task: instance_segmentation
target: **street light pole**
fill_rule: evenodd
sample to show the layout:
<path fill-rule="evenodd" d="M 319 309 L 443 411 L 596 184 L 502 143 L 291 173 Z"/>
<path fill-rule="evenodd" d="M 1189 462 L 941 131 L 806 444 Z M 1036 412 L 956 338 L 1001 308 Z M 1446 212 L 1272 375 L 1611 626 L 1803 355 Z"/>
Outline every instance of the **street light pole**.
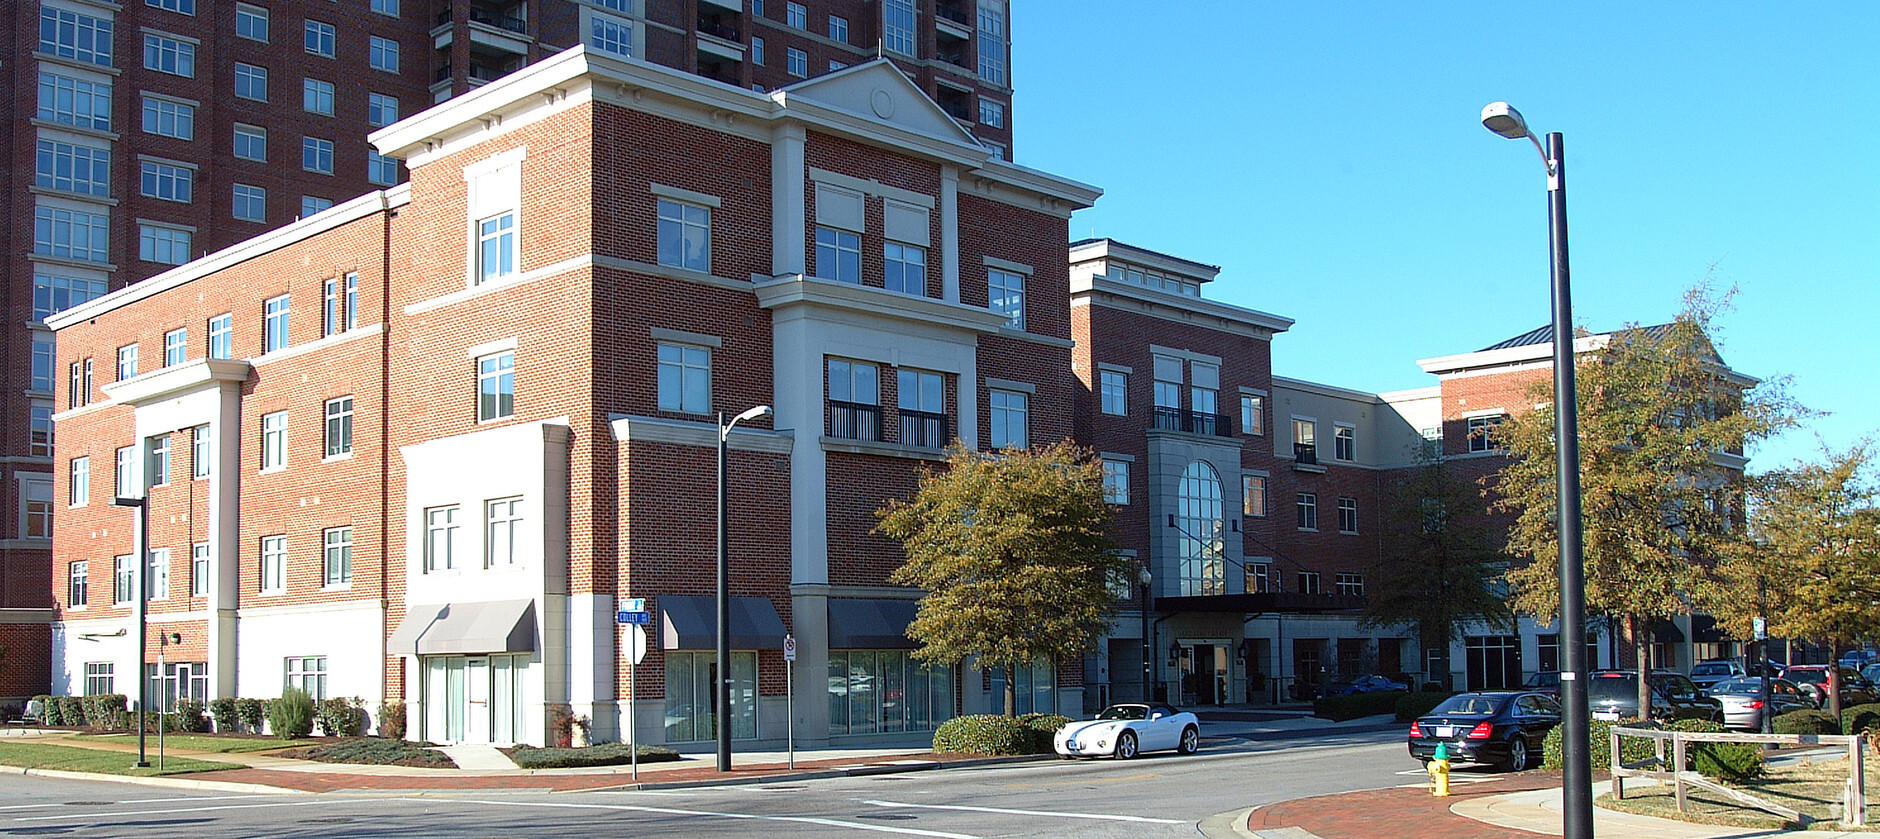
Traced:
<path fill-rule="evenodd" d="M 1146 561 L 1140 567 L 1141 616 L 1142 628 L 1142 652 L 1141 701 L 1146 704 L 1152 702 L 1151 689 L 1154 650 L 1151 635 L 1151 618 L 1153 591 L 1152 571 Z"/>
<path fill-rule="evenodd" d="M 718 495 L 717 511 L 718 537 L 716 594 L 716 666 L 715 699 L 716 769 L 721 772 L 731 772 L 730 679 L 730 633 L 728 579 L 728 526 L 727 455 L 729 433 L 740 423 L 771 414 L 772 410 L 768 405 L 754 407 L 727 421 L 723 412 L 718 413 L 717 481 Z"/>
<path fill-rule="evenodd" d="M 145 581 L 149 534 L 148 497 L 127 497 L 119 496 L 112 499 L 113 506 L 136 508 L 137 523 L 134 536 L 133 557 L 134 616 L 136 627 L 136 654 L 137 704 L 136 711 L 138 742 L 138 756 L 134 766 L 138 768 L 148 768 L 144 711 L 148 706 L 149 679 L 144 675 L 144 663 L 147 652 L 147 594 Z"/>
<path fill-rule="evenodd" d="M 1557 517 L 1561 632 L 1565 654 L 1561 676 L 1563 727 L 1564 839 L 1589 839 L 1593 836 L 1589 711 L 1586 678 L 1582 513 L 1573 327 L 1571 309 L 1563 134 L 1549 133 L 1545 149 L 1528 128 L 1519 112 L 1505 102 L 1494 102 L 1482 109 L 1482 123 L 1491 131 L 1508 139 L 1529 139 L 1541 153 L 1548 175 L 1550 237 L 1552 272 L 1554 400 L 1556 428 Z"/>

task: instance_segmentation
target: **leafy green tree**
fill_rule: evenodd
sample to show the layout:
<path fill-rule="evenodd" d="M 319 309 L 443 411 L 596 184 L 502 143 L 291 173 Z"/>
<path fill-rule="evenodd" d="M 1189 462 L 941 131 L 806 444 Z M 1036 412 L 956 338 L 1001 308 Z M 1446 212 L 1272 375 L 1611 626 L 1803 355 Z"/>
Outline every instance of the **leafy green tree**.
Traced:
<path fill-rule="evenodd" d="M 1080 656 L 1107 631 L 1116 599 L 1108 583 L 1126 573 L 1129 564 L 1113 550 L 1100 460 L 1066 442 L 1036 451 L 1009 450 L 995 455 L 956 448 L 949 453 L 948 468 L 924 476 L 912 500 L 892 501 L 878 512 L 879 532 L 901 543 L 908 561 L 890 576 L 893 582 L 927 590 L 906 633 L 923 645 L 914 654 L 923 660 L 951 664 L 972 656 L 984 667 L 1006 672 L 1005 714 L 1016 713 L 1016 667 Z"/>
<path fill-rule="evenodd" d="M 1713 318 L 1726 304 L 1702 286 L 1687 293 L 1685 308 L 1673 323 L 1647 328 L 1631 326 L 1609 334 L 1583 338 L 1576 360 L 1583 513 L 1583 559 L 1586 606 L 1623 621 L 1637 652 L 1640 714 L 1650 713 L 1648 622 L 1687 612 L 1705 593 L 1706 571 L 1743 533 L 1731 520 L 1742 494 L 1742 453 L 1751 444 L 1795 423 L 1798 413 L 1779 380 L 1760 383 L 1727 370 L 1713 342 Z M 1517 610 L 1553 619 L 1559 610 L 1554 414 L 1549 384 L 1536 384 L 1528 398 L 1543 406 L 1505 420 L 1498 430 L 1499 443 L 1512 455 L 1494 481 L 1498 509 L 1517 515 L 1508 540 L 1509 552 L 1527 561 L 1507 572 Z"/>

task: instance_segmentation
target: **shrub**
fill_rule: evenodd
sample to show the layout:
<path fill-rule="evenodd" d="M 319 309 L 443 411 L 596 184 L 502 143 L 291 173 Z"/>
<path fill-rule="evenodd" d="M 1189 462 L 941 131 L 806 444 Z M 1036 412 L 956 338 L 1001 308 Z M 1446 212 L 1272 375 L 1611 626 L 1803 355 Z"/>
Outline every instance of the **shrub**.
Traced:
<path fill-rule="evenodd" d="M 1420 687 L 1420 692 L 1427 693 L 1442 693 L 1446 695 L 1452 695 L 1452 692 L 1439 683 L 1435 682 L 1426 682 Z"/>
<path fill-rule="evenodd" d="M 1363 693 L 1324 697 L 1314 700 L 1314 716 L 1335 721 L 1343 721 L 1368 716 L 1393 713 L 1401 693 Z"/>
<path fill-rule="evenodd" d="M 1772 732 L 1778 734 L 1840 734 L 1839 722 L 1830 712 L 1818 710 L 1797 710 L 1777 716 L 1772 722 Z"/>
<path fill-rule="evenodd" d="M 61 709 L 68 725 L 87 725 L 93 728 L 104 730 L 124 729 L 130 727 L 127 698 L 121 694 L 104 694 L 79 698 L 65 697 L 72 700 Z"/>
<path fill-rule="evenodd" d="M 1393 694 L 1396 698 L 1394 709 L 1396 721 L 1406 723 L 1427 715 L 1438 705 L 1453 694 L 1440 690 L 1403 694 Z"/>
<path fill-rule="evenodd" d="M 573 731 L 575 719 L 571 706 L 565 703 L 554 703 L 549 706 L 548 736 L 557 748 L 571 748 L 573 744 Z"/>
<path fill-rule="evenodd" d="M 306 691 L 291 687 L 284 690 L 281 697 L 267 703 L 266 715 L 273 734 L 282 739 L 298 739 L 311 734 L 316 714 L 314 699 Z"/>
<path fill-rule="evenodd" d="M 1862 704 L 1843 710 L 1843 731 L 1848 734 L 1859 735 L 1880 726 L 1880 704 Z"/>
<path fill-rule="evenodd" d="M 329 698 L 317 702 L 316 719 L 323 736 L 355 737 L 363 734 L 366 727 L 366 717 L 361 699 Z"/>
<path fill-rule="evenodd" d="M 362 738 L 341 740 L 281 752 L 280 756 L 293 759 L 332 763 L 372 765 L 395 765 L 428 768 L 456 768 L 455 764 L 448 756 L 425 743 L 377 738 Z"/>
<path fill-rule="evenodd" d="M 205 716 L 203 702 L 190 698 L 179 698 L 173 704 L 168 723 L 169 730 L 187 733 L 207 733 L 210 729 L 208 718 Z"/>
<path fill-rule="evenodd" d="M 260 734 L 265 717 L 265 703 L 261 699 L 238 698 L 235 700 L 237 713 L 241 728 L 251 733 Z"/>
<path fill-rule="evenodd" d="M 1609 767 L 1611 762 L 1610 730 L 1616 726 L 1643 727 L 1637 720 L 1622 720 L 1617 722 L 1600 720 L 1589 720 L 1589 745 L 1591 767 L 1595 770 Z M 1556 726 L 1546 737 L 1543 747 L 1543 769 L 1560 769 L 1563 765 L 1564 726 Z M 1628 763 L 1648 758 L 1656 754 L 1652 741 L 1642 738 L 1628 737 L 1622 739 L 1622 761 Z"/>
<path fill-rule="evenodd" d="M 1692 769 L 1705 776 L 1728 782 L 1742 782 L 1761 775 L 1764 769 L 1763 752 L 1759 745 L 1740 743 L 1716 743 L 1694 742 L 1687 745 L 1686 755 Z M 1716 733 L 1725 731 L 1723 726 L 1707 720 L 1680 720 L 1668 727 L 1675 731 Z"/>
<path fill-rule="evenodd" d="M 611 743 L 583 748 L 539 748 L 523 745 L 504 750 L 517 765 L 526 769 L 584 767 L 622 765 L 633 762 L 634 745 Z M 676 761 L 681 756 L 675 751 L 663 747 L 642 745 L 638 747 L 638 762 L 653 762 Z"/>
<path fill-rule="evenodd" d="M 40 703 L 42 724 L 50 726 L 60 726 L 65 725 L 61 711 L 61 706 L 58 700 L 60 698 L 47 695 L 34 696 L 34 700 Z"/>
<path fill-rule="evenodd" d="M 1015 719 L 1001 715 L 982 714 L 956 717 L 945 722 L 934 732 L 933 747 L 934 752 L 986 755 L 1017 755 L 1029 753 L 1030 738 L 1025 728 Z"/>
<path fill-rule="evenodd" d="M 407 729 L 406 720 L 406 708 L 405 703 L 398 701 L 389 701 L 381 704 L 379 711 L 378 733 L 381 737 L 401 740 L 405 738 Z"/>
<path fill-rule="evenodd" d="M 1054 752 L 1053 739 L 1056 731 L 1073 721 L 1068 717 L 1059 714 L 1032 713 L 1018 716 L 1017 723 L 1026 730 L 1029 738 L 1028 745 L 1028 753 L 1042 754 Z"/>
<path fill-rule="evenodd" d="M 238 700 L 234 698 L 224 697 L 211 700 L 208 706 L 208 710 L 214 721 L 215 732 L 224 734 L 237 733 L 242 731 L 241 723 L 238 709 Z"/>

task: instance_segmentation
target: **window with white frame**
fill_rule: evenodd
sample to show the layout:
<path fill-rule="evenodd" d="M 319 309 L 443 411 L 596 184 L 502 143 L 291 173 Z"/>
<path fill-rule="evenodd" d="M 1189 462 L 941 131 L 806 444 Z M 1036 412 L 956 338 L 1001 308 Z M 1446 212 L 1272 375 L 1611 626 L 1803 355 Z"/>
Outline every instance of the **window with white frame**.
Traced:
<path fill-rule="evenodd" d="M 88 605 L 88 560 L 78 560 L 70 563 L 68 567 L 68 598 L 67 605 L 76 608 L 81 608 Z"/>
<path fill-rule="evenodd" d="M 24 479 L 21 483 L 21 499 L 23 520 L 21 533 L 24 538 L 35 539 L 50 539 L 52 535 L 54 500 L 53 480 L 49 477 L 34 477 Z"/>
<path fill-rule="evenodd" d="M 400 0 L 370 0 L 370 8 L 372 12 L 395 18 L 400 17 Z"/>
<path fill-rule="evenodd" d="M 710 272 L 710 208 L 661 198 L 656 200 L 657 230 L 657 256 L 659 264 L 683 268 L 706 273 Z"/>
<path fill-rule="evenodd" d="M 89 504 L 90 461 L 89 456 L 71 458 L 69 465 L 69 496 L 68 507 L 83 507 Z"/>
<path fill-rule="evenodd" d="M 235 66 L 234 94 L 240 98 L 264 102 L 268 101 L 268 71 L 265 67 L 238 62 Z"/>
<path fill-rule="evenodd" d="M 116 497 L 125 498 L 137 496 L 136 477 L 136 449 L 133 445 L 115 449 L 114 493 Z"/>
<path fill-rule="evenodd" d="M 510 211 L 477 221 L 478 249 L 477 272 L 478 282 L 485 283 L 513 275 L 516 271 L 516 236 L 515 213 Z"/>
<path fill-rule="evenodd" d="M 308 78 L 303 80 L 303 111 L 310 113 L 327 116 L 334 116 L 335 104 L 335 87 L 333 83 L 316 79 Z"/>
<path fill-rule="evenodd" d="M 1505 418 L 1503 414 L 1469 417 L 1466 421 L 1466 426 L 1469 452 L 1488 452 L 1497 450 L 1500 446 L 1498 435 L 1500 425 Z"/>
<path fill-rule="evenodd" d="M 1342 461 L 1355 461 L 1355 428 L 1347 425 L 1335 425 L 1333 458 Z"/>
<path fill-rule="evenodd" d="M 367 178 L 370 183 L 381 186 L 395 186 L 399 181 L 399 159 L 383 155 L 374 150 L 368 150 Z"/>
<path fill-rule="evenodd" d="M 139 223 L 139 258 L 143 261 L 160 264 L 179 265 L 189 261 L 193 237 L 193 231 L 154 223 Z"/>
<path fill-rule="evenodd" d="M 35 208 L 34 252 L 41 255 L 101 263 L 109 262 L 109 216 L 105 214 L 42 205 Z"/>
<path fill-rule="evenodd" d="M 352 581 L 353 570 L 352 563 L 353 539 L 353 528 L 349 526 L 327 528 L 323 532 L 323 584 L 327 587 L 349 585 Z"/>
<path fill-rule="evenodd" d="M 785 22 L 788 26 L 799 29 L 807 29 L 807 10 L 803 4 L 794 2 L 787 2 Z"/>
<path fill-rule="evenodd" d="M 266 189 L 260 187 L 242 184 L 233 184 L 232 217 L 238 220 L 254 222 L 265 222 Z"/>
<path fill-rule="evenodd" d="M 303 153 L 302 166 L 303 170 L 319 174 L 334 175 L 334 144 L 331 140 L 307 136 L 303 136 Z"/>
<path fill-rule="evenodd" d="M 166 486 L 170 481 L 171 452 L 169 435 L 165 434 L 151 437 L 148 441 L 149 463 L 149 486 Z"/>
<path fill-rule="evenodd" d="M 977 37 L 978 73 L 984 81 L 997 85 L 1005 85 L 1007 81 L 1007 51 L 1006 12 L 1004 0 L 979 0 L 977 7 L 978 30 Z"/>
<path fill-rule="evenodd" d="M 1267 513 L 1267 476 L 1261 475 L 1243 475 L 1243 515 L 1255 517 L 1265 517 Z"/>
<path fill-rule="evenodd" d="M 633 24 L 626 20 L 602 14 L 590 14 L 588 46 L 598 51 L 624 57 L 632 57 L 633 31 Z"/>
<path fill-rule="evenodd" d="M 1337 595 L 1352 596 L 1362 596 L 1364 592 L 1364 582 L 1363 575 L 1358 573 L 1340 572 L 1335 575 L 1335 591 Z"/>
<path fill-rule="evenodd" d="M 232 313 L 223 313 L 209 319 L 207 325 L 208 342 L 207 349 L 207 357 L 213 359 L 232 359 Z"/>
<path fill-rule="evenodd" d="M 478 421 L 488 421 L 514 416 L 515 410 L 514 352 L 508 351 L 478 358 Z"/>
<path fill-rule="evenodd" d="M 307 19 L 304 26 L 304 49 L 307 53 L 327 58 L 334 58 L 336 54 L 336 30 L 333 25 Z"/>
<path fill-rule="evenodd" d="M 1101 411 L 1106 414 L 1119 415 L 1127 415 L 1127 386 L 1128 374 L 1121 371 L 1107 370 L 1099 370 L 1099 387 Z"/>
<path fill-rule="evenodd" d="M 309 217 L 331 208 L 334 202 L 330 199 L 308 195 L 303 195 L 301 199 L 301 218 Z"/>
<path fill-rule="evenodd" d="M 39 76 L 37 117 L 42 120 L 88 129 L 103 131 L 112 131 L 111 87 L 109 83 L 81 80 L 42 70 Z"/>
<path fill-rule="evenodd" d="M 233 130 L 233 155 L 240 159 L 261 162 L 267 162 L 267 132 L 265 128 L 237 123 Z"/>
<path fill-rule="evenodd" d="M 147 597 L 152 600 L 164 600 L 169 598 L 170 570 L 170 552 L 168 548 L 153 548 L 148 553 L 145 582 Z"/>
<path fill-rule="evenodd" d="M 35 186 L 100 197 L 109 197 L 111 151 L 107 148 L 98 148 L 48 139 L 38 139 L 36 153 Z"/>
<path fill-rule="evenodd" d="M 371 36 L 369 40 L 369 66 L 373 69 L 391 73 L 400 73 L 400 45 L 397 41 L 377 36 Z"/>
<path fill-rule="evenodd" d="M 842 43 L 848 43 L 849 33 L 848 21 L 844 18 L 830 14 L 828 18 L 828 37 L 832 40 Z"/>
<path fill-rule="evenodd" d="M 1177 411 L 1181 408 L 1181 390 L 1183 382 L 1183 365 L 1181 359 L 1169 356 L 1153 355 L 1154 385 L 1153 395 L 1155 408 Z"/>
<path fill-rule="evenodd" d="M 881 413 L 879 391 L 879 368 L 873 364 L 830 357 L 827 361 L 829 412 L 829 436 L 837 438 L 876 441 L 881 440 Z"/>
<path fill-rule="evenodd" d="M 290 343 L 290 335 L 291 295 L 281 295 L 264 301 L 264 334 L 263 353 L 286 349 Z"/>
<path fill-rule="evenodd" d="M 207 424 L 191 428 L 191 474 L 194 479 L 208 478 L 212 473 L 212 437 Z"/>
<path fill-rule="evenodd" d="M 145 0 L 146 5 L 157 8 L 188 15 L 195 15 L 196 0 Z"/>
<path fill-rule="evenodd" d="M 354 417 L 352 396 L 345 396 L 326 401 L 324 415 L 325 457 L 332 458 L 351 454 L 353 447 L 353 423 Z"/>
<path fill-rule="evenodd" d="M 287 540 L 285 536 L 263 536 L 260 541 L 259 588 L 260 593 L 283 593 L 286 589 Z"/>
<path fill-rule="evenodd" d="M 148 69 L 188 78 L 194 78 L 196 44 L 174 37 L 147 32 L 144 36 L 144 66 Z"/>
<path fill-rule="evenodd" d="M 1243 434 L 1252 435 L 1265 435 L 1265 396 L 1256 394 L 1241 394 L 1241 426 Z"/>
<path fill-rule="evenodd" d="M 210 567 L 210 546 L 204 542 L 198 542 L 191 545 L 190 580 L 190 596 L 195 597 L 206 597 L 209 593 L 211 572 Z"/>
<path fill-rule="evenodd" d="M 949 441 L 945 408 L 944 377 L 938 373 L 906 368 L 897 369 L 897 405 L 899 413 L 900 443 L 905 445 L 934 449 L 943 448 Z"/>
<path fill-rule="evenodd" d="M 1299 530 L 1316 530 L 1318 526 L 1316 493 L 1302 492 L 1296 494 L 1296 525 Z"/>
<path fill-rule="evenodd" d="M 486 501 L 486 519 L 484 568 L 495 568 L 515 565 L 518 561 L 518 542 L 521 535 L 521 497 L 513 497 Z"/>
<path fill-rule="evenodd" d="M 235 22 L 235 33 L 239 37 L 266 43 L 269 39 L 269 11 L 265 8 L 240 3 L 236 5 Z"/>
<path fill-rule="evenodd" d="M 42 4 L 40 11 L 40 30 L 39 51 L 63 58 L 104 67 L 112 67 L 113 21 Z"/>
<path fill-rule="evenodd" d="M 35 273 L 34 278 L 34 303 L 33 316 L 35 320 L 43 320 L 60 311 L 89 301 L 106 294 L 107 286 L 106 280 L 41 274 Z"/>
<path fill-rule="evenodd" d="M 926 296 L 926 280 L 925 273 L 927 252 L 924 247 L 892 241 L 884 242 L 884 286 L 887 290 L 919 296 Z"/>
<path fill-rule="evenodd" d="M 388 125 L 398 120 L 400 110 L 399 101 L 395 96 L 378 93 L 368 93 L 368 126 L 377 127 Z"/>
<path fill-rule="evenodd" d="M 806 51 L 793 47 L 786 47 L 786 70 L 789 75 L 797 77 L 807 77 L 808 57 Z"/>
<path fill-rule="evenodd" d="M 141 164 L 140 195 L 181 203 L 190 203 L 193 196 L 193 167 L 152 160 L 143 160 Z"/>
<path fill-rule="evenodd" d="M 136 596 L 136 572 L 135 557 L 130 555 L 119 555 L 114 558 L 113 593 L 115 603 L 133 603 Z"/>
<path fill-rule="evenodd" d="M 30 390 L 51 393 L 55 386 L 55 344 L 51 334 L 34 332 L 31 337 L 31 359 Z"/>
<path fill-rule="evenodd" d="M 340 307 L 340 280 L 337 276 L 323 280 L 322 332 L 322 336 L 330 336 L 343 331 L 342 313 Z"/>
<path fill-rule="evenodd" d="M 459 508 L 457 504 L 429 508 L 424 511 L 425 530 L 424 545 L 424 567 L 427 572 L 450 570 L 457 568 L 455 549 L 459 525 L 457 519 Z"/>
<path fill-rule="evenodd" d="M 54 424 L 52 418 L 53 404 L 51 400 L 35 399 L 29 400 L 30 428 L 29 454 L 35 457 L 50 457 L 53 452 L 53 444 Z"/>
<path fill-rule="evenodd" d="M 819 225 L 816 229 L 816 268 L 819 276 L 827 279 L 856 284 L 861 284 L 860 237 L 857 233 Z"/>
<path fill-rule="evenodd" d="M 283 411 L 264 414 L 261 419 L 261 442 L 260 467 L 262 471 L 285 468 L 287 464 L 287 455 L 288 413 Z"/>
<path fill-rule="evenodd" d="M 1107 457 L 1102 460 L 1105 500 L 1112 504 L 1125 505 L 1129 504 L 1129 461 Z"/>
<path fill-rule="evenodd" d="M 1179 588 L 1182 597 L 1226 594 L 1226 561 L 1224 540 L 1224 498 L 1218 474 L 1208 462 L 1197 460 L 1189 463 L 1180 475 L 1175 519 L 1180 561 Z"/>
<path fill-rule="evenodd" d="M 1018 449 L 1028 448 L 1028 394 L 1022 392 L 997 389 L 990 389 L 988 393 L 990 424 L 989 444 L 995 449 L 1013 448 Z"/>
<path fill-rule="evenodd" d="M 68 393 L 68 407 L 75 408 L 90 404 L 93 391 L 93 359 L 88 358 L 73 362 L 70 366 L 70 375 Z"/>
<path fill-rule="evenodd" d="M 990 310 L 1004 314 L 1007 318 L 1007 325 L 1015 329 L 1025 330 L 1025 275 L 1014 272 L 996 269 L 988 269 L 988 302 Z"/>
<path fill-rule="evenodd" d="M 83 696 L 99 696 L 115 694 L 115 662 L 86 662 L 84 673 Z"/>
<path fill-rule="evenodd" d="M 1005 109 L 1003 104 L 983 98 L 979 99 L 979 115 L 978 120 L 980 124 L 990 127 L 1003 127 L 1005 123 Z"/>
<path fill-rule="evenodd" d="M 1293 418 L 1292 423 L 1292 437 L 1295 447 L 1295 455 L 1303 459 L 1309 456 L 1316 459 L 1316 422 L 1311 419 Z"/>
<path fill-rule="evenodd" d="M 1297 591 L 1301 594 L 1316 595 L 1321 593 L 1320 584 L 1320 573 L 1312 571 L 1299 571 L 1297 575 Z"/>
<path fill-rule="evenodd" d="M 327 660 L 325 656 L 300 656 L 286 658 L 284 666 L 285 673 L 284 682 L 285 687 L 303 691 L 317 701 L 327 699 Z"/>
<path fill-rule="evenodd" d="M 711 368 L 710 349 L 703 347 L 683 344 L 660 342 L 657 349 L 657 408 L 662 411 L 696 414 L 710 413 L 710 388 Z"/>
<path fill-rule="evenodd" d="M 1350 497 L 1341 497 L 1338 502 L 1339 532 L 1349 534 L 1355 534 L 1358 530 L 1358 516 L 1357 499 Z"/>
<path fill-rule="evenodd" d="M 751 40 L 751 61 L 754 65 L 759 66 L 765 65 L 765 43 L 763 38 L 754 36 Z"/>
<path fill-rule="evenodd" d="M 1247 593 L 1271 593 L 1274 589 L 1272 581 L 1271 562 L 1263 560 L 1250 560 L 1244 563 L 1245 589 Z"/>
<path fill-rule="evenodd" d="M 1215 364 L 1192 360 L 1189 365 L 1190 369 L 1190 409 L 1195 415 L 1196 431 L 1213 430 L 1218 416 L 1218 395 L 1219 367 Z"/>
<path fill-rule="evenodd" d="M 883 20 L 883 47 L 887 50 L 910 56 L 916 56 L 915 38 L 916 26 L 916 14 L 914 0 L 883 0 L 882 6 Z"/>
<path fill-rule="evenodd" d="M 832 59 L 828 61 L 828 71 L 831 72 L 842 69 L 847 66 L 845 63 Z"/>
<path fill-rule="evenodd" d="M 196 105 L 147 93 L 143 96 L 141 128 L 145 133 L 185 140 L 193 140 Z"/>
<path fill-rule="evenodd" d="M 358 327 L 359 302 L 359 278 L 357 272 L 350 272 L 343 277 L 343 299 L 345 323 L 344 328 L 350 330 Z"/>

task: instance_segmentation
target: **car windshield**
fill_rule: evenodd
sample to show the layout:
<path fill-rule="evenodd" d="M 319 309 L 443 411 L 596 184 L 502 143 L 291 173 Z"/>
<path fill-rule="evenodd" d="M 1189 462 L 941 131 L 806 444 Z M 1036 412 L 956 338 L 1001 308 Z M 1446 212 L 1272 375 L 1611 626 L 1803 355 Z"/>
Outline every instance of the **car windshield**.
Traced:
<path fill-rule="evenodd" d="M 1432 710 L 1431 715 L 1463 716 L 1492 716 L 1505 701 L 1506 697 L 1475 695 L 1465 695 L 1452 696 Z"/>
<path fill-rule="evenodd" d="M 1528 687 L 1554 687 L 1559 685 L 1559 673 L 1552 671 L 1544 671 L 1533 674 L 1526 679 L 1524 685 Z"/>
<path fill-rule="evenodd" d="M 1819 684 L 1827 681 L 1827 671 L 1820 669 L 1791 668 L 1784 672 L 1784 677 L 1793 681 L 1814 684 Z"/>
<path fill-rule="evenodd" d="M 1728 675 L 1731 671 L 1730 665 L 1726 663 L 1706 663 L 1693 666 L 1691 673 L 1692 676 Z"/>
<path fill-rule="evenodd" d="M 1590 701 L 1636 701 L 1638 690 L 1636 676 L 1632 674 L 1615 674 L 1596 677 L 1588 680 L 1588 693 Z"/>
<path fill-rule="evenodd" d="M 1096 720 L 1115 721 L 1133 721 L 1145 719 L 1147 714 L 1147 706 L 1135 705 L 1116 705 L 1106 709 L 1097 716 Z"/>

